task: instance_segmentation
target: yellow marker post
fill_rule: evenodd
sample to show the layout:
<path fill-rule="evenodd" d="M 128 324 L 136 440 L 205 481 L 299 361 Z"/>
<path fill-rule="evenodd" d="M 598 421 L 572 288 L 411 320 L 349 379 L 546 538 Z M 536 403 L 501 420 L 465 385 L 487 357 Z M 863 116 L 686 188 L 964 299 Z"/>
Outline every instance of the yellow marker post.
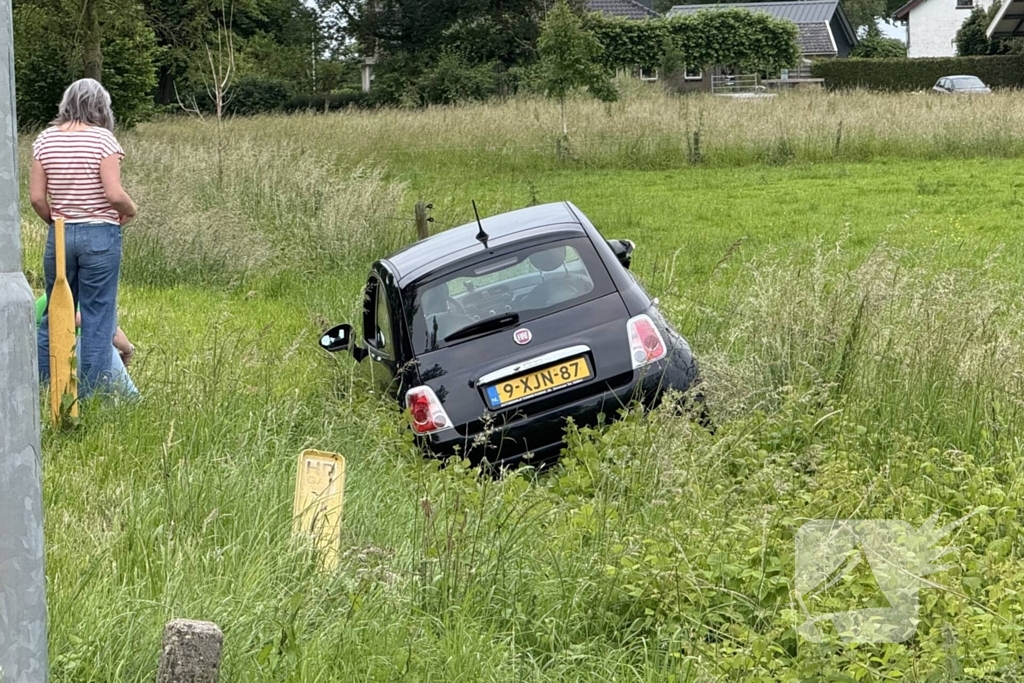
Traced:
<path fill-rule="evenodd" d="M 310 539 L 322 554 L 325 569 L 336 568 L 340 549 L 340 529 L 345 483 L 345 459 L 339 454 L 309 449 L 299 455 L 294 507 L 294 534 Z"/>
<path fill-rule="evenodd" d="M 75 343 L 75 306 L 66 274 L 65 223 L 64 218 L 55 218 L 55 239 L 56 277 L 48 301 L 51 408 L 53 424 L 58 426 L 64 413 L 73 417 L 78 416 L 77 391 L 77 378 L 72 366 Z"/>

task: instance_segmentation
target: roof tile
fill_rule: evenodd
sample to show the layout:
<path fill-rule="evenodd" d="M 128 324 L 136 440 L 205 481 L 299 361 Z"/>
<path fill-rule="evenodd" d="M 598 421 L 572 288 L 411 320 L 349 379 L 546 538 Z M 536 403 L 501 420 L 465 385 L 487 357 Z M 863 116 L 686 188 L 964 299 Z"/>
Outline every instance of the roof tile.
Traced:
<path fill-rule="evenodd" d="M 666 15 L 693 14 L 702 10 L 723 9 L 745 9 L 756 12 L 760 11 L 781 19 L 786 19 L 798 24 L 827 22 L 831 21 L 840 0 L 801 0 L 789 2 L 764 2 L 681 5 L 673 6 Z"/>
<path fill-rule="evenodd" d="M 587 0 L 586 6 L 588 10 L 595 12 L 600 12 L 607 15 L 626 18 L 628 19 L 639 20 L 658 17 L 658 14 L 636 0 Z"/>
<path fill-rule="evenodd" d="M 837 52 L 829 26 L 824 23 L 816 23 L 812 24 L 797 24 L 798 32 L 797 40 L 801 53 L 806 56 L 835 56 Z"/>

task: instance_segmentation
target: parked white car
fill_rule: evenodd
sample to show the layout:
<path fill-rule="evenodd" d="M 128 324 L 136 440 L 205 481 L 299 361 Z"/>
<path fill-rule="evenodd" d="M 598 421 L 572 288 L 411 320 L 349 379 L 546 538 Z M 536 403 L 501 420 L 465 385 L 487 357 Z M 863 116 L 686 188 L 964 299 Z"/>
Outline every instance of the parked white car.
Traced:
<path fill-rule="evenodd" d="M 978 77 L 969 75 L 959 75 L 940 78 L 933 88 L 933 91 L 945 94 L 976 94 L 991 93 L 991 89 L 982 82 Z"/>

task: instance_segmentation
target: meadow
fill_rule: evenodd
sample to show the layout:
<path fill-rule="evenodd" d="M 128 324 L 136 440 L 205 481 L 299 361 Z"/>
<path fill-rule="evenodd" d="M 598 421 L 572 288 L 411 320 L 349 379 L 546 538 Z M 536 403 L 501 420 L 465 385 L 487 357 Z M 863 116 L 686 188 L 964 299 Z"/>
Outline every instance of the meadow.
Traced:
<path fill-rule="evenodd" d="M 569 143 L 559 142 L 558 106 L 536 99 L 418 111 L 353 112 L 230 120 L 219 138 L 214 123 L 180 117 L 152 121 L 122 134 L 125 182 L 142 212 L 125 230 L 120 322 L 139 349 L 131 371 L 145 398 L 139 405 L 89 406 L 76 430 L 43 433 L 51 669 L 53 681 L 142 681 L 154 678 L 163 623 L 175 617 L 215 620 L 225 631 L 224 681 L 1012 681 L 1024 675 L 1023 597 L 1024 409 L 1024 93 L 1000 93 L 981 99 L 903 95 L 798 93 L 759 103 L 673 97 L 631 86 L 618 104 L 572 101 Z M 350 361 L 323 355 L 315 343 L 325 324 L 354 319 L 369 262 L 414 240 L 413 202 L 431 201 L 434 233 L 470 220 L 474 198 L 485 215 L 540 202 L 573 200 L 607 236 L 635 240 L 634 271 L 697 352 L 719 428 L 713 435 L 665 409 L 593 430 L 569 429 L 561 465 L 540 475 L 527 468 L 494 480 L 454 462 L 444 469 L 416 452 L 400 412 L 362 387 Z M 841 518 L 900 519 L 919 527 L 934 513 L 942 525 L 975 511 L 945 542 L 957 548 L 921 592 L 917 635 L 905 643 L 849 644 L 832 630 L 820 644 L 801 639 L 795 630 L 805 619 L 794 594 L 794 536 L 805 520 Z M 295 458 L 306 447 L 338 451 L 348 459 L 341 565 L 329 573 L 290 537 Z M 861 568 L 812 601 L 814 613 L 882 606 L 871 574 Z M 44 230 L 24 200 L 22 231 L 28 280 L 39 290 Z M 31 137 L 22 139 L 23 183 Z"/>

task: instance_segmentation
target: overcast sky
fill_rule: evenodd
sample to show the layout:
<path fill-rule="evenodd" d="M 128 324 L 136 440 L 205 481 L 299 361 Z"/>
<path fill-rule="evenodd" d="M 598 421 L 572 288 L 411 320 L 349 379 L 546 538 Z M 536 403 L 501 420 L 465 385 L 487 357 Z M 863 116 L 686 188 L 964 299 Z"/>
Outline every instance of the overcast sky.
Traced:
<path fill-rule="evenodd" d="M 906 25 L 897 21 L 895 24 L 890 24 L 884 20 L 879 19 L 877 23 L 879 28 L 885 36 L 898 39 L 906 43 Z"/>

